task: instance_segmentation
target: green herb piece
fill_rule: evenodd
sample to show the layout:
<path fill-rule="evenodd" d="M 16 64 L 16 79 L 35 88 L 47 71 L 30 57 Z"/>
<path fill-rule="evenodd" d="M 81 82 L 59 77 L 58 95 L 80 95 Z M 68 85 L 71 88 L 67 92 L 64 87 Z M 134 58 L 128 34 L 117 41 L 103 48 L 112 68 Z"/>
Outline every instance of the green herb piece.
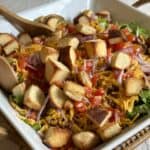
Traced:
<path fill-rule="evenodd" d="M 23 100 L 24 96 L 23 95 L 19 95 L 17 96 L 13 96 L 12 98 L 15 103 L 19 105 L 22 105 L 23 104 Z"/>
<path fill-rule="evenodd" d="M 100 27 L 101 27 L 105 30 L 108 26 L 109 23 L 108 22 L 105 18 L 99 17 L 98 20 Z"/>
<path fill-rule="evenodd" d="M 37 131 L 41 129 L 41 127 L 40 123 L 34 123 L 32 126 L 33 129 Z"/>
<path fill-rule="evenodd" d="M 145 104 L 150 105 L 150 90 L 143 90 L 142 92 L 141 90 L 140 97 L 141 99 Z"/>

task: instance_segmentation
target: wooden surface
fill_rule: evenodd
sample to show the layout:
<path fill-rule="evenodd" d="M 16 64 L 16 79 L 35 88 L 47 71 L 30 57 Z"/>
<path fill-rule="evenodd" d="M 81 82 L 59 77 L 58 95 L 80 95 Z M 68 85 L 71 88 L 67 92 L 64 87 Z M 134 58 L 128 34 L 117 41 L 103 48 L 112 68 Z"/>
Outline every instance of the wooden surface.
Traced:
<path fill-rule="evenodd" d="M 1 114 L 0 115 L 0 126 L 3 127 L 7 129 L 6 131 L 2 133 L 2 136 L 6 138 L 1 138 L 1 133 L 0 134 L 0 150 L 30 150 L 30 149 L 27 145 L 14 129 L 11 126 Z M 0 0 L 0 4 L 3 4 L 7 6 L 12 10 L 16 12 L 31 8 L 34 6 L 40 5 L 44 3 L 52 1 L 52 0 L 19 0 L 21 1 L 15 0 Z M 136 150 L 150 150 L 150 139 L 148 139 L 137 147 Z M 138 9 L 143 12 L 149 15 L 150 15 L 150 4 L 145 4 L 147 5 L 142 6 L 139 8 Z M 134 0 L 120 0 L 130 5 L 134 2 L 136 1 Z M 1 128 L 0 127 L 0 132 L 1 132 Z"/>

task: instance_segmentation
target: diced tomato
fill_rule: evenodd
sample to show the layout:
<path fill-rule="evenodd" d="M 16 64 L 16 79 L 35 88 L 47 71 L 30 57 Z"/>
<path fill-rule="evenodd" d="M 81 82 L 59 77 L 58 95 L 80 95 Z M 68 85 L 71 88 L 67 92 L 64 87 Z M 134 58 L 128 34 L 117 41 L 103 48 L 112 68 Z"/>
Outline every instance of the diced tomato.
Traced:
<path fill-rule="evenodd" d="M 98 79 L 99 74 L 98 76 L 98 74 L 94 74 L 91 80 L 94 87 L 95 86 L 96 86 Z"/>
<path fill-rule="evenodd" d="M 101 88 L 97 89 L 94 93 L 94 96 L 100 96 L 104 95 L 105 92 L 103 88 Z"/>
<path fill-rule="evenodd" d="M 127 35 L 127 40 L 132 42 L 135 41 L 136 37 L 135 35 L 131 33 L 132 34 Z"/>
<path fill-rule="evenodd" d="M 92 107 L 96 107 L 100 105 L 102 98 L 101 96 L 94 96 L 94 97 L 89 99 L 90 102 Z"/>
<path fill-rule="evenodd" d="M 85 68 L 86 66 L 85 70 L 88 72 L 91 72 L 93 68 L 93 61 L 91 60 L 86 60 L 85 63 Z"/>
<path fill-rule="evenodd" d="M 87 98 L 91 98 L 93 95 L 93 89 L 88 87 L 86 87 L 85 91 L 86 89 L 86 96 Z"/>
<path fill-rule="evenodd" d="M 118 29 L 118 25 L 114 24 L 111 24 L 111 30 L 115 30 Z"/>
<path fill-rule="evenodd" d="M 24 55 L 22 55 L 18 57 L 18 65 L 20 69 L 25 69 L 25 68 L 27 64 L 27 62 L 28 56 Z"/>
<path fill-rule="evenodd" d="M 75 102 L 74 105 L 76 111 L 82 113 L 86 112 L 87 108 L 87 107 L 85 103 L 81 101 L 82 102 Z"/>

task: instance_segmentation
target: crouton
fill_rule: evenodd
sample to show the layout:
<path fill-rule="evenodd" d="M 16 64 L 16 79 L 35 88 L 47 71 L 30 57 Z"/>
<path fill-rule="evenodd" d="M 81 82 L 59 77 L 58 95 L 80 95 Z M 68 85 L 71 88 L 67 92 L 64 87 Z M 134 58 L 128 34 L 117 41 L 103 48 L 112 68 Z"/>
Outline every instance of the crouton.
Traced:
<path fill-rule="evenodd" d="M 26 86 L 25 82 L 21 82 L 23 83 L 20 83 L 14 87 L 13 86 L 12 92 L 14 96 L 21 96 L 19 95 L 23 96 L 25 92 Z"/>
<path fill-rule="evenodd" d="M 20 47 L 18 41 L 14 39 L 14 40 L 11 41 L 4 46 L 3 49 L 6 55 L 8 55 L 20 49 L 18 48 Z"/>
<path fill-rule="evenodd" d="M 111 122 L 113 123 L 108 123 L 104 125 L 104 126 L 97 129 L 97 132 L 100 136 L 103 141 L 106 141 L 116 135 L 120 133 L 121 132 L 121 128 L 119 124 L 116 122 Z"/>
<path fill-rule="evenodd" d="M 66 47 L 62 49 L 60 49 L 60 53 L 59 60 L 62 62 L 71 69 L 76 66 L 76 56 L 77 58 L 75 50 L 71 47 Z"/>
<path fill-rule="evenodd" d="M 65 102 L 68 98 L 67 97 L 64 93 L 63 90 L 62 90 L 58 87 L 55 85 L 51 85 L 51 86 L 49 90 L 49 96 L 52 103 L 58 108 L 62 108 Z"/>
<path fill-rule="evenodd" d="M 69 69 L 63 64 L 60 62 L 52 58 L 48 58 L 47 63 L 46 61 L 45 76 L 47 80 L 50 84 L 54 83 L 58 81 L 63 81 L 67 78 L 70 73 Z"/>
<path fill-rule="evenodd" d="M 74 145 L 78 148 L 82 150 L 85 149 L 91 149 L 93 148 L 98 144 L 99 140 L 98 136 L 94 133 L 90 131 L 84 131 L 82 132 L 81 132 L 74 134 L 72 138 Z"/>
<path fill-rule="evenodd" d="M 51 57 L 57 60 L 59 56 L 59 54 L 57 50 L 51 47 L 43 46 L 41 51 L 39 52 L 41 61 L 43 62 L 41 63 L 46 63 L 47 59 L 50 57 Z"/>
<path fill-rule="evenodd" d="M 88 75 L 85 71 L 83 71 L 79 72 L 79 73 L 78 77 L 79 75 L 79 80 L 80 80 L 82 84 L 88 87 L 92 87 L 92 83 Z"/>
<path fill-rule="evenodd" d="M 115 52 L 112 57 L 111 62 L 111 66 L 117 69 L 123 69 L 121 70 L 128 68 L 130 66 L 131 62 L 131 57 L 127 54 L 123 52 Z"/>
<path fill-rule="evenodd" d="M 78 47 L 79 43 L 79 42 L 78 38 L 74 37 L 65 37 L 61 39 L 58 43 L 58 48 L 64 48 L 68 46 L 70 46 L 75 49 Z"/>
<path fill-rule="evenodd" d="M 4 46 L 5 45 L 11 41 L 13 41 L 15 39 L 11 34 L 5 33 L 1 33 L 0 36 L 0 46 Z"/>
<path fill-rule="evenodd" d="M 107 46 L 105 41 L 100 39 L 96 39 L 98 40 L 94 40 L 86 41 L 85 44 L 84 44 L 89 58 L 98 57 L 106 57 L 107 55 Z"/>
<path fill-rule="evenodd" d="M 87 35 L 91 35 L 96 34 L 96 29 L 93 27 L 89 25 L 83 24 L 78 24 L 77 27 L 78 32 L 80 32 L 82 34 Z"/>
<path fill-rule="evenodd" d="M 31 44 L 32 43 L 32 39 L 30 35 L 27 33 L 22 33 L 18 36 L 18 40 L 20 44 L 25 46 Z"/>
<path fill-rule="evenodd" d="M 127 96 L 131 96 L 138 95 L 143 87 L 144 85 L 144 83 L 142 79 L 132 78 L 127 78 L 129 79 L 125 80 L 125 92 Z"/>
<path fill-rule="evenodd" d="M 75 101 L 81 101 L 85 94 L 85 88 L 82 86 L 74 82 L 70 81 L 66 81 L 64 84 L 64 87 L 63 88 L 66 95 L 70 98 Z"/>
<path fill-rule="evenodd" d="M 71 133 L 68 129 L 64 129 L 57 127 L 49 127 L 48 131 L 46 133 L 44 141 L 47 145 L 53 148 L 60 148 L 66 145 L 70 139 Z"/>
<path fill-rule="evenodd" d="M 15 72 L 8 62 L 5 57 L 1 56 L 0 57 L 0 86 L 7 91 L 11 91 L 12 89 L 18 82 L 17 74 Z"/>
<path fill-rule="evenodd" d="M 43 92 L 39 87 L 35 85 L 31 85 L 27 90 L 25 93 L 24 98 L 24 105 L 25 105 L 30 108 L 34 110 L 38 111 L 40 110 L 45 99 L 44 93 Z"/>

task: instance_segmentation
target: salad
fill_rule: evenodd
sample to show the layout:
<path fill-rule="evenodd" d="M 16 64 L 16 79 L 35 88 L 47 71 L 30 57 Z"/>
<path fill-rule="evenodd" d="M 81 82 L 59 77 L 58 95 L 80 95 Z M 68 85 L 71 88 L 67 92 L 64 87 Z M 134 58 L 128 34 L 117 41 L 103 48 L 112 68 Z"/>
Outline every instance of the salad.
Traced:
<path fill-rule="evenodd" d="M 9 97 L 9 101 L 11 105 L 17 113 L 18 117 L 33 128 L 39 135 L 44 143 L 53 150 L 80 149 L 90 150 L 120 133 L 125 128 L 131 125 L 142 116 L 150 114 L 150 32 L 133 22 L 128 24 L 121 24 L 113 20 L 109 11 L 101 11 L 96 13 L 91 10 L 86 10 L 77 15 L 72 22 L 65 20 L 62 16 L 54 14 L 39 17 L 34 21 L 47 25 L 51 31 L 51 35 L 41 35 L 33 37 L 27 33 L 20 33 L 17 37 L 8 33 L 0 33 L 0 87 L 8 93 Z"/>

